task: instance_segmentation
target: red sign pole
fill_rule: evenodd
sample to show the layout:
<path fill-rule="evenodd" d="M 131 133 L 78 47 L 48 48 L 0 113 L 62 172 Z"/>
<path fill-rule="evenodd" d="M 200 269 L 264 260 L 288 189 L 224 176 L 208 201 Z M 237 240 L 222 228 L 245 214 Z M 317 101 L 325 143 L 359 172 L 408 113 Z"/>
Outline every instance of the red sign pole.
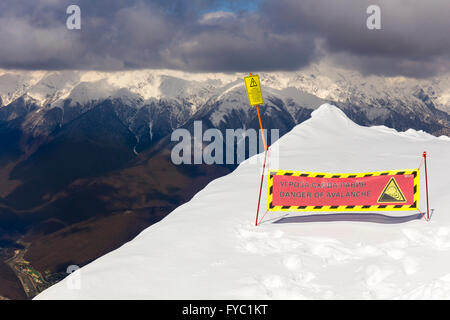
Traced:
<path fill-rule="evenodd" d="M 258 221 L 260 205 L 262 189 L 263 185 L 264 177 L 264 173 L 266 161 L 266 158 L 268 150 L 266 148 L 264 156 L 264 160 L 262 172 L 260 187 L 258 201 L 256 217 L 255 226 L 259 225 L 258 224 Z"/>
<path fill-rule="evenodd" d="M 256 227 L 258 224 L 258 220 L 259 214 L 260 204 L 262 189 L 264 178 L 264 173 L 266 161 L 266 158 L 268 150 L 268 146 L 266 143 L 261 117 L 259 107 L 259 105 L 256 105 L 256 109 L 258 117 L 262 139 L 264 146 L 264 152 L 265 150 L 264 159 L 262 174 L 259 193 L 257 209 L 255 225 Z M 249 73 L 250 76 L 252 76 L 252 73 Z"/>
<path fill-rule="evenodd" d="M 427 163 L 426 158 L 427 160 L 427 154 L 425 150 L 423 153 L 423 154 L 425 170 L 425 177 L 426 191 L 427 209 L 427 218 L 428 222 L 430 218 L 429 215 L 429 202 L 428 189 L 428 185 L 427 168 Z"/>

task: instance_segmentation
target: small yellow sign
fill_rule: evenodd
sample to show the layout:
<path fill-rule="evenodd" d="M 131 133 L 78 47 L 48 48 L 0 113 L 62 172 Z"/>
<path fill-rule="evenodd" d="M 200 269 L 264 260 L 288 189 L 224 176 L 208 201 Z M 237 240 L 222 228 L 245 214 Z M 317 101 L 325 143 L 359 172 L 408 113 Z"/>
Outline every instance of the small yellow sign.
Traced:
<path fill-rule="evenodd" d="M 380 195 L 378 199 L 378 203 L 405 203 L 406 199 L 403 193 L 397 183 L 394 177 L 392 177 L 387 184 Z"/>
<path fill-rule="evenodd" d="M 250 105 L 254 106 L 263 104 L 263 100 L 261 90 L 260 84 L 259 77 L 258 75 L 251 75 L 253 76 L 248 76 L 244 78 L 245 83 L 248 96 Z"/>

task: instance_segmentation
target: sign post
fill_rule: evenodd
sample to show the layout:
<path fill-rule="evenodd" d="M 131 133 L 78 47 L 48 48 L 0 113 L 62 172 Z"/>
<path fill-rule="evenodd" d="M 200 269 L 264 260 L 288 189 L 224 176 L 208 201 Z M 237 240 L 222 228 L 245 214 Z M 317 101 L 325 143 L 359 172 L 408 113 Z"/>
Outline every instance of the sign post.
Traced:
<path fill-rule="evenodd" d="M 427 164 L 426 160 L 427 158 L 427 154 L 425 150 L 423 153 L 423 154 L 425 170 L 425 179 L 426 191 L 427 209 L 427 218 L 428 222 L 430 218 L 429 215 L 429 206 L 428 189 L 428 181 L 427 168 Z"/>
<path fill-rule="evenodd" d="M 269 147 L 266 142 L 262 122 L 259 107 L 260 104 L 263 104 L 263 101 L 261 89 L 259 77 L 258 75 L 253 75 L 250 72 L 248 76 L 244 78 L 245 84 L 250 105 L 256 107 L 260 128 L 260 130 L 264 147 L 264 160 L 261 179 L 260 186 L 258 201 L 256 217 L 255 226 L 259 225 L 258 224 L 259 211 L 264 177 L 264 173 L 266 162 L 267 155 Z"/>

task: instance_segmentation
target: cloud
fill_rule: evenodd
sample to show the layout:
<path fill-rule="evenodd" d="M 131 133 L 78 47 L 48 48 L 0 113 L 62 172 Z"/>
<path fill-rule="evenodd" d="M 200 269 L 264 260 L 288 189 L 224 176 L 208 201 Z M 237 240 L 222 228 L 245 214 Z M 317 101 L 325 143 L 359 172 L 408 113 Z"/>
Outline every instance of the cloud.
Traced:
<path fill-rule="evenodd" d="M 179 62 L 180 67 L 184 66 L 190 70 L 209 71 L 240 71 L 263 70 L 288 70 L 297 69 L 306 65 L 317 58 L 314 38 L 307 34 L 294 34 L 273 32 L 269 29 L 262 27 L 264 23 L 258 14 L 216 15 L 208 14 L 201 18 L 202 24 L 193 26 L 188 32 L 189 36 L 185 36 L 186 32 L 179 34 L 175 40 L 172 47 L 166 53 L 168 57 L 175 59 Z"/>
<path fill-rule="evenodd" d="M 342 0 L 338 1 L 324 0 L 280 0 L 265 2 L 263 10 L 268 18 L 280 31 L 289 32 L 312 32 L 319 39 L 323 39 L 324 50 L 340 64 L 351 66 L 365 73 L 372 74 L 419 76 L 427 76 L 449 70 L 450 54 L 450 21 L 447 16 L 450 9 L 450 2 L 446 0 L 423 1 L 417 0 L 376 0 Z M 381 8 L 381 30 L 369 30 L 366 26 L 367 17 L 366 10 L 368 6 L 375 3 Z"/>
<path fill-rule="evenodd" d="M 5 0 L 0 3 L 0 68 L 45 69 L 85 69 L 114 70 L 142 68 L 167 68 L 194 71 L 243 71 L 297 70 L 325 56 L 329 57 L 338 64 L 369 74 L 400 75 L 415 77 L 425 77 L 448 71 L 450 55 L 449 21 L 446 14 L 450 9 L 449 0 L 436 0 L 427 2 L 416 0 L 377 0 L 381 10 L 382 30 L 368 30 L 366 26 L 366 8 L 374 1 L 358 0 L 270 0 L 250 1 L 191 0 L 105 0 L 53 1 Z M 67 16 L 66 9 L 69 4 L 78 4 L 81 8 L 82 30 L 68 30 L 65 24 Z"/>

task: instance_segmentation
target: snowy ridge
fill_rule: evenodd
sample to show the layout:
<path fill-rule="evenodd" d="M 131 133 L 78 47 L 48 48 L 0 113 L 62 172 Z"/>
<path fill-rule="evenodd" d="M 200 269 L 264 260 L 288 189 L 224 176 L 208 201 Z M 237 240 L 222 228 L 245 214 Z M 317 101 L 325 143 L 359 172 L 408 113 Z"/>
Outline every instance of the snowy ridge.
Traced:
<path fill-rule="evenodd" d="M 278 151 L 280 168 L 310 171 L 341 172 L 358 172 L 418 167 L 423 150 L 429 153 L 429 175 L 431 207 L 435 210 L 431 222 L 416 220 L 401 224 L 381 224 L 357 222 L 336 222 L 272 224 L 285 214 L 269 213 L 259 227 L 253 227 L 261 162 L 255 163 L 256 158 L 262 159 L 262 153 L 244 162 L 232 173 L 212 182 L 189 202 L 179 207 L 160 222 L 148 228 L 127 244 L 89 264 L 39 295 L 37 299 L 273 299 L 386 298 L 450 299 L 450 170 L 447 165 L 450 154 L 450 141 L 412 130 L 402 133 L 382 127 L 361 127 L 349 120 L 342 111 L 331 105 L 322 105 L 311 117 L 278 140 L 271 148 L 270 160 L 272 164 Z M 81 289 L 69 289 L 76 277 L 80 277 Z M 421 192 L 421 209 L 426 206 Z"/>

